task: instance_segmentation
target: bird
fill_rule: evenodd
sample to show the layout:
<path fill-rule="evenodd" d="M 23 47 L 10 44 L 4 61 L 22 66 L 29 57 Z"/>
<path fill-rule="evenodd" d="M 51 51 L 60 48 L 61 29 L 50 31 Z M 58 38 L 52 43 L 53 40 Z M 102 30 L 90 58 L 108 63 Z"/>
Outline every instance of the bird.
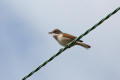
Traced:
<path fill-rule="evenodd" d="M 56 39 L 59 44 L 65 47 L 66 45 L 76 38 L 77 37 L 67 33 L 65 33 L 58 29 L 55 29 L 52 31 L 48 33 L 50 34 Z M 77 45 L 79 45 L 85 48 L 86 49 L 90 48 L 91 46 L 85 43 L 84 44 L 82 40 L 77 40 L 75 44 L 72 46 Z"/>

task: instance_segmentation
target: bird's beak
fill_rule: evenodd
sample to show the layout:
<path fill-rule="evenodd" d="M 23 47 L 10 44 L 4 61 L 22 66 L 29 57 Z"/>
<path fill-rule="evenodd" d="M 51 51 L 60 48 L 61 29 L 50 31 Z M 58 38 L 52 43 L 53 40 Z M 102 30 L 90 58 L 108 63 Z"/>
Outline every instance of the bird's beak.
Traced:
<path fill-rule="evenodd" d="M 52 34 L 52 32 L 49 32 L 49 34 Z"/>

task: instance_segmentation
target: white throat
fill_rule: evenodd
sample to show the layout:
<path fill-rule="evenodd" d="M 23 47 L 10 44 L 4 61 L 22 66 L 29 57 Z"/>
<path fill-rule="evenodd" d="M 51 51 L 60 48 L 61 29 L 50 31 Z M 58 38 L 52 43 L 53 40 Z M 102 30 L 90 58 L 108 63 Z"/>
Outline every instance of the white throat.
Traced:
<path fill-rule="evenodd" d="M 51 35 L 54 36 L 58 36 L 59 34 L 52 33 Z"/>

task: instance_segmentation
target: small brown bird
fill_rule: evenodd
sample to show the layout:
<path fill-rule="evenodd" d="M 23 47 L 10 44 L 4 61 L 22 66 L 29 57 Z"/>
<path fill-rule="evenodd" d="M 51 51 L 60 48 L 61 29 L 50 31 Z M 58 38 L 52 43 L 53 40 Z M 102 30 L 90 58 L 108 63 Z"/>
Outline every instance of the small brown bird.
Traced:
<path fill-rule="evenodd" d="M 58 42 L 60 44 L 63 46 L 65 46 L 69 43 L 74 39 L 77 38 L 75 36 L 65 33 L 64 33 L 58 29 L 56 29 L 51 32 L 48 33 L 51 34 Z M 90 45 L 83 43 L 83 41 L 81 40 L 77 40 L 75 44 L 75 45 L 79 45 L 87 49 L 91 47 Z"/>

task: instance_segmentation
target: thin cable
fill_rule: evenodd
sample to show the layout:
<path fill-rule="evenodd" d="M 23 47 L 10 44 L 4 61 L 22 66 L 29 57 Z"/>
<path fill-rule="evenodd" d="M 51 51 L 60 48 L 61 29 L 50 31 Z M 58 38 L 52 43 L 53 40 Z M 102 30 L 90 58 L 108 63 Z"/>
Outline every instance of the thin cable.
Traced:
<path fill-rule="evenodd" d="M 83 34 L 76 38 L 65 47 L 59 50 L 58 53 L 54 54 L 54 55 L 44 62 L 34 70 L 27 75 L 23 78 L 21 79 L 24 80 L 25 80 L 31 76 L 36 72 L 46 65 L 47 64 L 49 64 L 47 63 L 53 60 L 53 59 L 59 55 L 64 51 L 69 48 L 73 45 L 74 45 L 76 41 L 80 39 L 84 36 L 86 35 L 91 31 L 97 27 L 110 17 L 114 14 L 120 10 L 120 7 L 117 8 L 112 12 L 107 15 L 107 16 L 100 20 L 100 21 L 90 28 L 85 32 Z"/>

